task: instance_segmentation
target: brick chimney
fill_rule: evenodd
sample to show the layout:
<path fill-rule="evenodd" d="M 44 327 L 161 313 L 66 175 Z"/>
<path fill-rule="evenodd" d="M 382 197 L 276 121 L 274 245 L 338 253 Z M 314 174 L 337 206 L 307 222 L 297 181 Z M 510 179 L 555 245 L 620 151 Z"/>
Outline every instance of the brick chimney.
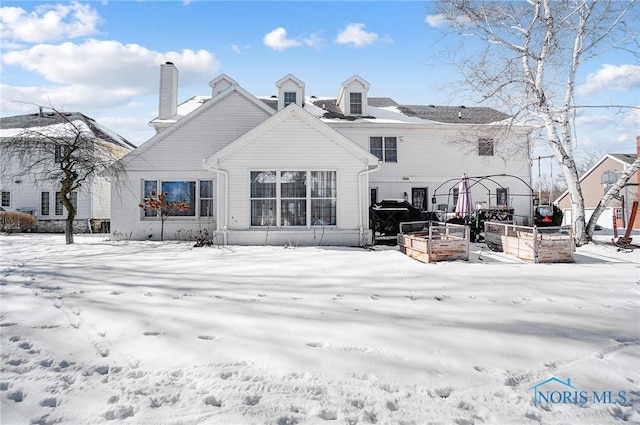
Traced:
<path fill-rule="evenodd" d="M 159 102 L 159 114 L 158 118 L 162 120 L 172 118 L 176 115 L 177 111 L 178 79 L 178 71 L 172 62 L 167 62 L 161 65 L 160 83 Z"/>

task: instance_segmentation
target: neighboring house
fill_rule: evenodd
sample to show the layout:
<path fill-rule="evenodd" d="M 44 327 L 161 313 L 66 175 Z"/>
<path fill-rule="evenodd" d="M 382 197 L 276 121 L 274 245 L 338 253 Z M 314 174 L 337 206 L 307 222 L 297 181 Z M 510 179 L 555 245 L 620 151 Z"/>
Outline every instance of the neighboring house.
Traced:
<path fill-rule="evenodd" d="M 621 173 L 625 171 L 638 157 L 634 154 L 606 154 L 579 178 L 580 185 L 584 200 L 586 221 L 588 221 L 610 185 L 616 181 Z M 638 193 L 638 173 L 636 172 L 629 180 L 627 186 L 620 191 L 618 199 L 613 199 L 598 219 L 597 224 L 604 228 L 612 229 L 615 215 L 617 228 L 625 228 L 628 222 L 632 204 L 634 200 L 639 200 Z M 564 212 L 563 224 L 571 224 L 571 205 L 569 193 L 565 191 L 556 199 L 555 204 Z M 634 228 L 640 228 L 640 217 L 635 218 Z"/>
<path fill-rule="evenodd" d="M 51 182 L 36 182 L 33 176 L 24 174 L 17 166 L 8 166 L 4 164 L 0 173 L 1 205 L 3 209 L 25 212 L 38 217 L 38 232 L 64 232 L 64 219 L 68 215 L 58 196 L 60 188 Z M 136 147 L 125 139 L 81 113 L 53 113 L 41 112 L 39 113 L 0 118 L 0 154 L 14 138 L 29 133 L 31 138 L 35 134 L 64 134 L 64 127 L 68 121 L 73 123 L 90 137 L 102 142 L 101 144 L 116 156 L 121 157 Z M 108 232 L 110 216 L 110 183 L 106 178 L 97 176 L 90 181 L 85 182 L 78 191 L 72 193 L 72 201 L 76 204 L 77 212 L 74 225 L 75 230 L 79 232 L 93 231 L 100 232 Z M 54 153 L 49 161 L 57 161 Z M 54 152 L 59 153 L 57 147 Z M 64 114 L 64 120 L 60 115 Z"/>
<path fill-rule="evenodd" d="M 121 237 L 158 239 L 161 221 L 156 213 L 141 210 L 138 205 L 153 192 L 167 192 L 169 199 L 188 203 L 192 208 L 166 219 L 164 233 L 167 238 L 191 237 L 201 229 L 216 235 L 220 243 L 241 244 L 360 245 L 372 243 L 372 234 L 368 224 L 370 203 L 391 198 L 403 198 L 425 211 L 439 208 L 453 212 L 455 191 L 461 176 L 509 175 L 484 180 L 473 188 L 474 200 L 486 205 L 514 207 L 522 216 L 530 217 L 532 212 L 528 143 L 529 127 L 514 125 L 506 115 L 490 108 L 403 106 L 388 98 L 368 97 L 369 83 L 356 75 L 339 85 L 337 98 L 307 96 L 304 83 L 290 74 L 276 82 L 277 95 L 258 99 L 224 74 L 210 82 L 211 96 L 197 96 L 177 105 L 178 71 L 172 63 L 161 65 L 159 116 L 150 123 L 158 134 L 119 161 L 126 171 L 112 197 L 112 231 Z M 494 141 L 506 134 L 506 143 Z M 518 156 L 511 152 L 516 146 L 520 147 Z"/>

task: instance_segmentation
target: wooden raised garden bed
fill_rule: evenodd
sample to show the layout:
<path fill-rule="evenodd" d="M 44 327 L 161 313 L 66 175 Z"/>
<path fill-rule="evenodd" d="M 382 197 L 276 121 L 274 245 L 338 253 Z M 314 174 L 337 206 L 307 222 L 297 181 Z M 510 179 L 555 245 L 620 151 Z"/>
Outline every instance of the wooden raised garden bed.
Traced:
<path fill-rule="evenodd" d="M 400 251 L 412 258 L 425 263 L 430 263 L 440 261 L 461 260 L 468 260 L 469 256 L 469 252 L 470 230 L 468 226 L 427 221 L 400 223 L 400 232 L 397 237 Z"/>
<path fill-rule="evenodd" d="M 512 255 L 528 262 L 539 263 L 573 262 L 575 247 L 571 227 L 534 227 L 495 222 L 484 222 L 484 235 L 486 244 L 490 249 Z"/>

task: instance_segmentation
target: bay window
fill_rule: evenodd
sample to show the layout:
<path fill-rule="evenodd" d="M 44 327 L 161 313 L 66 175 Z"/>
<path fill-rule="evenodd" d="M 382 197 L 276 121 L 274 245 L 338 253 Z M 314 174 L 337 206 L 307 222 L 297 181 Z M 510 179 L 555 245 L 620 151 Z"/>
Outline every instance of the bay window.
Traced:
<path fill-rule="evenodd" d="M 320 225 L 336 225 L 337 193 L 336 171 L 284 170 L 286 171 L 250 171 L 250 182 L 251 226 L 306 227 Z"/>

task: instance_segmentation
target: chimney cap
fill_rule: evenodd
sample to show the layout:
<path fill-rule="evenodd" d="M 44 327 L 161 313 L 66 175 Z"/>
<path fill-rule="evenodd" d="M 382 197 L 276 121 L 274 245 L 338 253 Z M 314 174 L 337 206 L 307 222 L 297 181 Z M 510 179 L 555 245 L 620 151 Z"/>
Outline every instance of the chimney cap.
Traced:
<path fill-rule="evenodd" d="M 166 65 L 174 65 L 174 63 L 170 61 L 168 61 L 167 60 Z"/>

